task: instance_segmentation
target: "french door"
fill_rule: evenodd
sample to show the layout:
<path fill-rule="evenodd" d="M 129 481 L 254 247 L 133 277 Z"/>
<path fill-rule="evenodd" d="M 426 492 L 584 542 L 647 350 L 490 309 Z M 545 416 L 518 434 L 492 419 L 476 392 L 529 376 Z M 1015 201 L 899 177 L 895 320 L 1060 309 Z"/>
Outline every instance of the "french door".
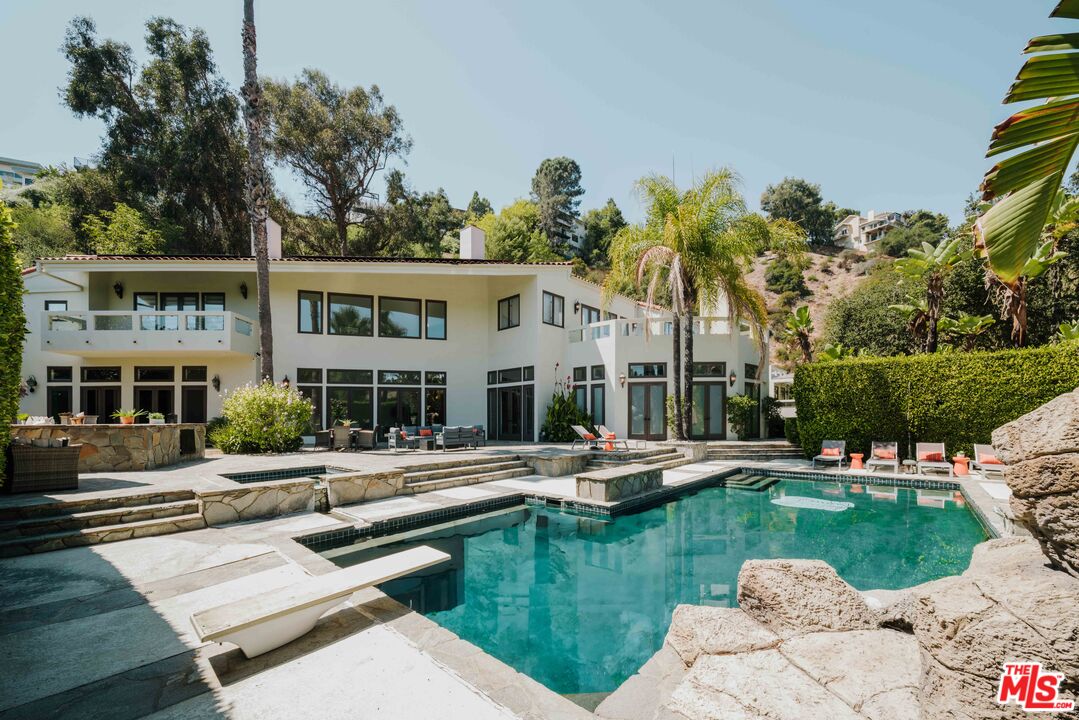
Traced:
<path fill-rule="evenodd" d="M 161 413 L 167 417 L 175 413 L 175 406 L 174 402 L 175 396 L 173 386 L 157 387 L 135 386 L 135 407 L 148 413 Z M 138 418 L 138 422 L 148 422 L 148 417 L 144 415 Z"/>
<path fill-rule="evenodd" d="M 746 437 L 741 439 L 759 439 L 761 436 L 760 428 L 761 422 L 761 383 L 747 380 L 745 383 L 745 395 L 755 400 L 755 402 L 749 426 L 746 433 Z"/>
<path fill-rule="evenodd" d="M 385 432 L 391 427 L 418 426 L 423 424 L 420 393 L 420 388 L 378 388 L 378 422 L 382 431 Z"/>
<path fill-rule="evenodd" d="M 692 388 L 693 412 L 691 431 L 692 439 L 726 439 L 726 386 L 724 382 L 704 383 L 695 381 Z"/>
<path fill-rule="evenodd" d="M 629 437 L 648 440 L 661 440 L 666 438 L 666 402 L 667 386 L 666 382 L 652 382 L 648 383 L 633 383 L 629 385 Z"/>
<path fill-rule="evenodd" d="M 207 390 L 205 386 L 193 386 L 183 386 L 181 390 L 181 402 L 182 422 L 189 423 L 205 423 L 207 419 Z"/>

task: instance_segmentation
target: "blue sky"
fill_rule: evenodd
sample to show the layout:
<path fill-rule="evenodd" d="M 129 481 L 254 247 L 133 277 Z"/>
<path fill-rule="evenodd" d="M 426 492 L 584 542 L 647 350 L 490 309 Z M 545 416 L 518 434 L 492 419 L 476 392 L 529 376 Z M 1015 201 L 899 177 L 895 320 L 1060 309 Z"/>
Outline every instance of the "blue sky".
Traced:
<path fill-rule="evenodd" d="M 256 1 L 261 75 L 294 78 L 304 66 L 322 69 L 340 85 L 376 84 L 399 110 L 415 145 L 403 169 L 416 190 L 444 187 L 455 205 L 464 206 L 476 188 L 498 207 L 527 194 L 532 174 L 542 158 L 566 154 L 580 162 L 586 191 L 581 208 L 599 206 L 612 196 L 630 218 L 640 218 L 632 181 L 648 172 L 673 173 L 681 184 L 708 168 L 730 165 L 741 174 L 749 203 L 755 208 L 764 186 L 790 175 L 820 183 L 825 199 L 863 210 L 929 208 L 960 219 L 964 202 L 988 166 L 984 153 L 990 129 L 1008 113 L 999 102 L 1022 62 L 1020 50 L 1031 35 L 1071 30 L 1066 21 L 1047 20 L 1054 1 L 922 0 L 888 3 L 871 0 L 713 0 L 709 2 L 607 2 L 458 0 L 454 2 Z M 74 118 L 57 99 L 67 68 L 58 50 L 68 20 L 78 13 L 94 17 L 101 35 L 128 42 L 142 55 L 143 22 L 158 14 L 207 30 L 222 74 L 237 87 L 242 80 L 239 0 L 69 1 L 31 2 L 1 1 L 0 42 L 5 61 L 0 131 L 0 154 L 54 164 L 92 155 L 100 146 L 101 123 Z M 303 206 L 302 188 L 285 172 L 277 173 L 282 189 Z"/>

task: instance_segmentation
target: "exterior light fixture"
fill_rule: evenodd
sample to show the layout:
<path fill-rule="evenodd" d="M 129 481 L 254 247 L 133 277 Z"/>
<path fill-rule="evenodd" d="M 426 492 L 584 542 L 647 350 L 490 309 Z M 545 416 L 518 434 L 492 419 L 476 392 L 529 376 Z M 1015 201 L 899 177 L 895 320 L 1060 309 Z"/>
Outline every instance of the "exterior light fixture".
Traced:
<path fill-rule="evenodd" d="M 624 388 L 626 381 L 626 376 L 624 373 L 620 373 L 618 377 L 618 379 L 620 386 Z"/>
<path fill-rule="evenodd" d="M 730 374 L 728 379 L 731 387 L 735 385 L 737 378 L 737 377 L 736 373 L 732 370 Z"/>
<path fill-rule="evenodd" d="M 248 287 L 245 281 L 240 282 L 239 290 L 242 298 L 247 299 L 248 295 Z"/>
<path fill-rule="evenodd" d="M 219 375 L 215 374 L 211 380 L 211 385 L 215 391 L 220 391 L 221 382 Z"/>
<path fill-rule="evenodd" d="M 118 298 L 123 298 L 124 291 L 124 287 L 121 282 L 117 281 L 113 286 L 114 292 Z"/>
<path fill-rule="evenodd" d="M 290 387 L 290 380 L 286 373 L 283 379 L 281 385 L 286 388 Z"/>
<path fill-rule="evenodd" d="M 581 304 L 579 300 L 578 300 L 574 302 L 574 315 L 579 314 L 581 306 Z"/>
<path fill-rule="evenodd" d="M 38 382 L 33 374 L 27 377 L 25 382 L 29 393 L 34 393 L 38 383 Z"/>

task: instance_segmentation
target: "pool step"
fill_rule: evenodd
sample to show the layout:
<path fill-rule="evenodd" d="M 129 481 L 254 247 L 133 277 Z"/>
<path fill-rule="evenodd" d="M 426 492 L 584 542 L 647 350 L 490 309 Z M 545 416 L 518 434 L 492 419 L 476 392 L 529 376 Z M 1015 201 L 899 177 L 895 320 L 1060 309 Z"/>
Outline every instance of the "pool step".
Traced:
<path fill-rule="evenodd" d="M 188 514 L 108 525 L 37 534 L 10 539 L 0 540 L 0 557 L 10 557 L 123 540 L 161 535 L 207 527 L 205 521 L 201 514 L 196 512 Z"/>
<path fill-rule="evenodd" d="M 430 468 L 426 465 L 407 468 L 404 476 L 406 485 L 433 480 L 461 477 L 510 469 L 528 467 L 525 463 L 515 458 L 510 459 L 498 458 L 496 459 L 475 460 L 468 462 L 459 462 L 453 465 Z"/>
<path fill-rule="evenodd" d="M 198 501 L 194 499 L 171 502 L 42 516 L 0 522 L 0 540 L 72 531 L 107 526 L 115 526 L 150 520 L 169 518 L 199 513 Z"/>
<path fill-rule="evenodd" d="M 724 485 L 729 489 L 737 489 L 758 492 L 764 491 L 779 481 L 779 479 L 774 477 L 742 474 L 738 474 L 725 478 Z"/>
<path fill-rule="evenodd" d="M 509 479 L 526 476 L 533 474 L 532 470 L 523 462 L 518 462 L 519 467 L 502 469 L 497 471 L 485 472 L 435 479 L 410 482 L 406 482 L 406 488 L 414 493 L 420 493 L 441 490 L 487 482 Z"/>

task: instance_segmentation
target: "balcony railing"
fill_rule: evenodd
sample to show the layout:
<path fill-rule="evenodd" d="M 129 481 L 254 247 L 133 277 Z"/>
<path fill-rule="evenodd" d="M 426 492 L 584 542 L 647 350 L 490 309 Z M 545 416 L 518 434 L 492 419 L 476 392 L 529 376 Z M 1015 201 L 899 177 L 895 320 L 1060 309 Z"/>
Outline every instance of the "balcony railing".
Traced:
<path fill-rule="evenodd" d="M 107 311 L 67 311 L 43 313 L 42 350 L 79 354 L 100 354 L 131 351 L 204 352 L 230 352 L 253 354 L 257 349 L 257 340 L 254 336 L 254 321 L 236 313 L 225 311 L 171 311 L 149 312 Z"/>
<path fill-rule="evenodd" d="M 638 318 L 609 320 L 587 325 L 582 328 L 567 331 L 570 343 L 577 343 L 587 341 L 597 341 L 607 338 L 658 336 L 669 336 L 673 334 L 673 322 L 671 318 Z M 694 335 L 717 336 L 728 336 L 732 334 L 732 320 L 726 317 L 694 317 L 692 321 Z M 742 324 L 737 328 L 740 334 L 749 333 L 748 325 Z"/>

